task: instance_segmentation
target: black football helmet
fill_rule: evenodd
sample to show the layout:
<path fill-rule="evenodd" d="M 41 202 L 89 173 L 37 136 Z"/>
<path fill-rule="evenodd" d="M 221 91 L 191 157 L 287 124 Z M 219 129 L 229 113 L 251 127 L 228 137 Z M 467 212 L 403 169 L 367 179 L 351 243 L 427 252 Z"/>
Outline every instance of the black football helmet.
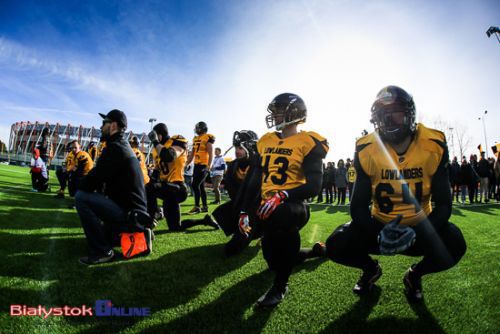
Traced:
<path fill-rule="evenodd" d="M 139 139 L 139 138 L 135 135 L 130 138 L 129 143 L 132 148 L 138 148 L 140 144 Z"/>
<path fill-rule="evenodd" d="M 208 130 L 207 124 L 205 122 L 201 121 L 197 123 L 196 122 L 195 129 L 195 133 L 199 135 L 200 135 L 207 132 Z"/>
<path fill-rule="evenodd" d="M 275 97 L 269 105 L 267 110 L 270 114 L 266 116 L 267 127 L 270 128 L 275 127 L 277 131 L 282 129 L 286 126 L 292 124 L 305 122 L 307 114 L 307 109 L 303 100 L 298 95 L 290 93 L 284 93 Z"/>
<path fill-rule="evenodd" d="M 391 142 L 398 142 L 415 132 L 416 128 L 416 108 L 412 96 L 400 87 L 394 86 L 387 86 L 378 93 L 376 99 L 371 108 L 371 120 L 382 139 Z M 403 113 L 403 117 L 398 118 L 393 115 L 396 113 Z"/>
<path fill-rule="evenodd" d="M 233 147 L 242 147 L 246 151 L 248 156 L 252 156 L 257 150 L 257 145 L 258 137 L 256 133 L 250 130 L 243 130 L 239 131 L 235 131 L 233 135 Z"/>

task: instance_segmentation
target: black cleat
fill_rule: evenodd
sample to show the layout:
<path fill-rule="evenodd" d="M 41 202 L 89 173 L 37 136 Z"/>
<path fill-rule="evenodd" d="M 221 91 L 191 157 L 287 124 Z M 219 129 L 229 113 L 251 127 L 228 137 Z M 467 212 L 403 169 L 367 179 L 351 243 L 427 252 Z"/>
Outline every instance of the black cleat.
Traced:
<path fill-rule="evenodd" d="M 212 227 L 216 230 L 222 229 L 221 228 L 217 222 L 211 218 L 211 216 L 207 214 L 204 218 L 203 221 L 204 225 L 211 227 Z"/>
<path fill-rule="evenodd" d="M 420 276 L 415 275 L 413 270 L 414 266 L 413 264 L 406 272 L 403 278 L 403 282 L 405 287 L 405 294 L 407 298 L 410 302 L 419 302 L 423 300 L 422 284 Z"/>
<path fill-rule="evenodd" d="M 279 287 L 273 284 L 273 286 L 262 296 L 258 300 L 255 305 L 255 308 L 263 309 L 268 308 L 273 308 L 277 306 L 284 298 L 288 291 L 288 283 L 283 287 Z"/>
<path fill-rule="evenodd" d="M 203 206 L 200 210 L 200 212 L 205 213 L 206 213 L 210 210 L 208 210 L 208 206 Z"/>
<path fill-rule="evenodd" d="M 191 215 L 197 214 L 201 212 L 201 209 L 199 207 L 195 206 L 186 214 Z"/>
<path fill-rule="evenodd" d="M 371 291 L 375 282 L 380 278 L 382 274 L 382 270 L 380 266 L 376 260 L 376 266 L 372 269 L 368 271 L 363 271 L 362 275 L 354 287 L 353 292 L 359 295 L 365 294 Z"/>
<path fill-rule="evenodd" d="M 315 243 L 312 248 L 312 257 L 325 257 L 326 255 L 326 247 L 325 243 L 319 241 Z"/>
<path fill-rule="evenodd" d="M 59 192 L 54 196 L 55 198 L 64 199 L 65 197 L 65 196 L 63 192 Z"/>
<path fill-rule="evenodd" d="M 93 265 L 105 263 L 109 262 L 113 260 L 114 254 L 113 250 L 111 250 L 108 254 L 99 256 L 91 256 L 83 257 L 79 259 L 79 262 L 86 265 Z"/>

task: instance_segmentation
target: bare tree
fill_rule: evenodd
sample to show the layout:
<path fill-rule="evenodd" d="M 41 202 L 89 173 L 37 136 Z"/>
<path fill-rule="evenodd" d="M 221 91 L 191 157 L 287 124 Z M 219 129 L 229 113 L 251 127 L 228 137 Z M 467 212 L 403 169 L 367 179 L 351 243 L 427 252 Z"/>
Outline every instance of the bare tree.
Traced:
<path fill-rule="evenodd" d="M 467 127 L 462 125 L 461 123 L 454 128 L 456 139 L 456 140 L 460 154 L 460 158 L 464 156 L 466 152 L 469 148 L 473 139 L 470 136 L 467 131 Z"/>
<path fill-rule="evenodd" d="M 453 124 L 440 118 L 441 117 L 438 117 L 434 119 L 433 123 L 433 127 L 441 131 L 445 134 L 447 140 L 450 158 L 454 157 L 456 154 L 455 137 L 456 133 L 455 132 L 457 127 Z"/>
<path fill-rule="evenodd" d="M 468 128 L 462 124 L 449 122 L 438 117 L 439 118 L 434 119 L 433 124 L 434 128 L 444 132 L 447 139 L 450 156 L 450 158 L 459 155 L 459 162 L 466 153 L 470 148 L 472 142 L 472 138 L 468 132 Z"/>

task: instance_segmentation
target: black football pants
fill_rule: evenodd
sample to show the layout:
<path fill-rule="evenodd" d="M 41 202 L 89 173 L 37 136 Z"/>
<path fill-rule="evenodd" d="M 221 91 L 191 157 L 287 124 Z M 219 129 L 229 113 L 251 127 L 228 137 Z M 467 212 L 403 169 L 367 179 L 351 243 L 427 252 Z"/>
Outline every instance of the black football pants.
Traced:
<path fill-rule="evenodd" d="M 270 269 L 276 273 L 275 284 L 282 286 L 287 283 L 290 275 L 294 266 L 297 262 L 301 241 L 299 231 L 308 221 L 310 216 L 309 207 L 303 202 L 288 201 L 278 206 L 268 219 L 260 222 L 263 230 L 262 247 L 264 257 Z"/>
<path fill-rule="evenodd" d="M 194 193 L 195 201 L 195 206 L 198 207 L 200 206 L 200 196 L 202 201 L 203 207 L 207 207 L 207 200 L 205 188 L 204 183 L 207 177 L 208 173 L 208 169 L 206 165 L 196 164 L 194 166 L 192 183 L 191 185 Z"/>
<path fill-rule="evenodd" d="M 63 190 L 64 191 L 66 187 L 68 178 L 68 174 L 65 168 L 62 168 L 58 166 L 56 173 L 57 178 L 60 185 L 61 190 Z"/>
<path fill-rule="evenodd" d="M 187 189 L 184 183 L 180 182 L 178 183 L 156 182 L 149 182 L 146 186 L 148 212 L 151 217 L 154 217 L 158 207 L 157 200 L 159 198 L 163 200 L 163 210 L 169 230 L 177 231 L 181 229 L 180 218 L 180 203 L 184 202 L 187 197 Z"/>
<path fill-rule="evenodd" d="M 32 188 L 40 192 L 43 192 L 47 190 L 48 186 L 48 179 L 43 177 L 42 174 L 43 173 L 33 173 L 32 171 L 31 175 L 32 183 Z"/>
<path fill-rule="evenodd" d="M 374 261 L 368 254 L 379 254 L 378 235 L 384 224 L 372 219 L 372 222 L 361 227 L 355 224 L 349 223 L 337 227 L 327 240 L 326 244 L 328 257 L 335 262 L 348 266 L 365 270 L 373 267 Z M 436 231 L 437 235 L 442 241 L 446 250 L 451 257 L 451 261 L 445 264 L 440 260 L 441 254 L 435 254 L 432 239 L 437 236 L 428 237 L 419 226 L 415 227 L 416 237 L 416 241 L 414 245 L 401 254 L 411 256 L 423 256 L 423 258 L 416 266 L 415 270 L 421 275 L 443 271 L 450 268 L 460 261 L 466 250 L 466 244 L 460 229 L 451 223 L 447 222 L 440 229 Z"/>

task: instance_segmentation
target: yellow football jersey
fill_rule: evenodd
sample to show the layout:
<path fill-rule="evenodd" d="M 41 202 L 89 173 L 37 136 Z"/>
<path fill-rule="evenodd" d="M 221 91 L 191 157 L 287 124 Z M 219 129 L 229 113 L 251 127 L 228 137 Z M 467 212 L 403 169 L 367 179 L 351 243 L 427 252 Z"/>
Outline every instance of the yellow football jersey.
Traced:
<path fill-rule="evenodd" d="M 372 208 L 372 215 L 381 222 L 387 223 L 401 214 L 403 218 L 401 223 L 407 225 L 414 226 L 431 213 L 432 209 L 430 198 L 432 178 L 441 162 L 444 153 L 447 149 L 445 136 L 442 132 L 428 128 L 418 123 L 415 136 L 406 152 L 402 155 L 398 155 L 390 145 L 384 144 L 375 132 L 359 139 L 356 144 L 356 149 L 361 168 L 371 181 L 371 190 L 373 203 Z"/>
<path fill-rule="evenodd" d="M 187 159 L 187 153 L 186 151 L 171 162 L 167 163 L 161 161 L 160 157 L 156 151 L 156 149 L 153 149 L 152 152 L 155 163 L 155 168 L 160 171 L 160 180 L 166 182 L 184 182 L 184 169 Z M 187 140 L 183 136 L 179 135 L 175 135 L 168 139 L 164 146 L 167 149 L 174 145 L 176 146 L 185 147 L 187 146 Z"/>
<path fill-rule="evenodd" d="M 349 183 L 354 183 L 356 179 L 356 171 L 354 167 L 354 166 L 351 165 L 348 170 L 347 173 L 347 178 Z"/>
<path fill-rule="evenodd" d="M 144 184 L 148 184 L 150 179 L 148 173 L 148 171 L 145 162 L 145 157 L 143 153 L 137 148 L 132 148 L 132 150 L 136 156 L 139 161 L 141 170 L 143 175 Z"/>
<path fill-rule="evenodd" d="M 104 141 L 103 141 L 99 143 L 97 148 L 96 157 L 95 161 L 97 162 L 98 159 L 102 153 L 102 152 L 106 146 L 106 142 Z"/>
<path fill-rule="evenodd" d="M 97 148 L 95 145 L 91 147 L 88 151 L 89 154 L 93 161 L 95 161 L 97 157 Z"/>
<path fill-rule="evenodd" d="M 324 156 L 328 151 L 328 145 L 326 139 L 314 132 L 305 131 L 301 131 L 295 135 L 282 139 L 280 134 L 276 132 L 270 132 L 261 137 L 257 144 L 257 148 L 258 152 L 261 157 L 261 165 L 263 170 L 261 192 L 262 199 L 266 199 L 273 196 L 278 191 L 292 189 L 297 187 L 306 183 L 302 164 L 305 158 L 317 145 L 321 145 L 324 151 Z"/>
<path fill-rule="evenodd" d="M 72 170 L 75 165 L 74 158 L 74 154 L 71 150 L 70 152 L 68 152 L 65 159 L 66 171 L 68 172 L 72 171 Z"/>
<path fill-rule="evenodd" d="M 207 143 L 215 143 L 215 136 L 208 134 L 204 134 L 193 137 L 194 164 L 208 165 L 209 159 L 209 154 L 207 148 Z"/>
<path fill-rule="evenodd" d="M 74 165 L 77 169 L 80 165 L 84 165 L 84 167 L 82 171 L 82 175 L 87 175 L 89 171 L 93 168 L 93 161 L 89 154 L 81 149 L 75 156 L 73 162 L 74 160 Z"/>

